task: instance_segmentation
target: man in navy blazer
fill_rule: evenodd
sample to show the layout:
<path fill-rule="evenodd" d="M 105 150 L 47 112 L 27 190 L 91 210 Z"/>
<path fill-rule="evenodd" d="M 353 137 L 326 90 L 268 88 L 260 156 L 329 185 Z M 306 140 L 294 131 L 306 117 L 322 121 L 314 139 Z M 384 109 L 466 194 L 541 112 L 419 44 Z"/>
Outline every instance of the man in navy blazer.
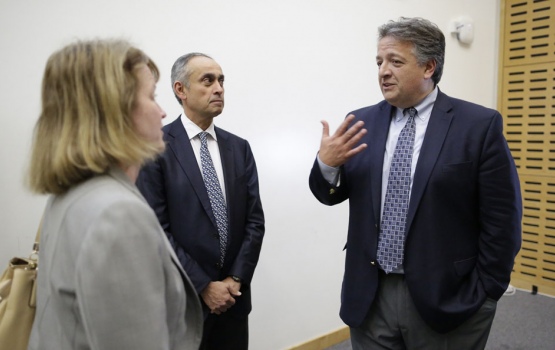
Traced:
<path fill-rule="evenodd" d="M 310 188 L 317 199 L 327 205 L 334 205 L 349 199 L 350 212 L 340 316 L 351 328 L 351 340 L 355 349 L 484 349 L 495 312 L 496 303 L 508 286 L 515 256 L 520 248 L 522 207 L 519 181 L 515 165 L 502 132 L 502 117 L 497 111 L 447 96 L 437 86 L 442 74 L 445 49 L 445 37 L 435 24 L 420 18 L 402 18 L 380 26 L 376 61 L 379 68 L 379 82 L 385 101 L 350 113 L 331 137 L 327 122 L 323 121 L 323 134 L 319 152 L 310 175 Z M 378 260 L 380 238 L 383 234 L 383 210 L 397 139 L 410 116 L 402 112 L 410 107 L 416 108 L 414 145 L 412 151 L 408 208 L 404 216 L 404 236 L 402 262 L 388 274 Z M 383 241 L 384 251 L 391 248 L 391 244 Z"/>
<path fill-rule="evenodd" d="M 172 83 L 174 94 L 184 110 L 184 114 L 163 128 L 164 138 L 167 144 L 166 151 L 155 162 L 145 165 L 138 176 L 137 185 L 157 215 L 181 262 L 202 300 L 205 312 L 204 330 L 201 349 L 248 349 L 248 315 L 251 310 L 251 294 L 250 285 L 259 257 L 265 228 L 263 211 L 260 198 L 256 164 L 248 142 L 226 131 L 214 126 L 213 119 L 222 112 L 224 105 L 224 77 L 221 67 L 209 56 L 199 53 L 192 53 L 179 57 L 172 67 Z M 200 156 L 200 132 L 208 132 L 207 145 L 224 199 L 227 213 L 227 239 L 221 238 L 213 208 L 203 178 Z M 220 240 L 225 243 L 225 255 L 220 249 Z"/>

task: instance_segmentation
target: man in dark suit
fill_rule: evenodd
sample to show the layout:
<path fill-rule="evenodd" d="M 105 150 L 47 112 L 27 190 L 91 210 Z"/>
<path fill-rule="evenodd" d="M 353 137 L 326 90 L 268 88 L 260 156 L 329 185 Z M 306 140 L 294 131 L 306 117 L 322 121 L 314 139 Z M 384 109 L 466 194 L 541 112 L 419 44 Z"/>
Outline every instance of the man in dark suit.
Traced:
<path fill-rule="evenodd" d="M 323 134 L 318 156 L 310 175 L 310 188 L 317 199 L 328 206 L 349 200 L 350 214 L 340 316 L 351 328 L 353 349 L 484 349 L 495 312 L 496 303 L 508 286 L 515 256 L 520 248 L 522 211 L 519 181 L 513 160 L 502 133 L 502 117 L 497 111 L 447 96 L 438 89 L 444 63 L 445 37 L 436 25 L 422 18 L 403 18 L 380 26 L 376 60 L 379 70 L 379 82 L 385 101 L 351 112 L 331 137 L 327 122 L 323 121 Z"/>
<path fill-rule="evenodd" d="M 248 349 L 248 315 L 251 310 L 251 294 L 250 285 L 259 257 L 265 228 L 263 211 L 259 194 L 258 178 L 255 161 L 248 142 L 226 131 L 214 126 L 213 119 L 222 112 L 224 105 L 224 77 L 221 67 L 209 56 L 199 53 L 191 53 L 178 58 L 172 68 L 171 78 L 174 94 L 185 112 L 178 119 L 163 128 L 164 138 L 167 144 L 165 153 L 153 163 L 148 164 L 142 169 L 137 181 L 137 185 L 157 215 L 181 262 L 202 300 L 205 312 L 203 339 L 200 349 Z"/>

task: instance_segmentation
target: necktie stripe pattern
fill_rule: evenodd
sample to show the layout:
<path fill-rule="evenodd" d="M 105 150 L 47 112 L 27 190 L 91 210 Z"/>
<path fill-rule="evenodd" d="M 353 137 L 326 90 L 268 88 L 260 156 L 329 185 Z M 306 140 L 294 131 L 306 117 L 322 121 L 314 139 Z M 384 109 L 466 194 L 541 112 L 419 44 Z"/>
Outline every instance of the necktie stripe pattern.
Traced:
<path fill-rule="evenodd" d="M 207 138 L 208 132 L 202 132 L 198 134 L 201 141 L 201 145 L 200 154 L 202 173 L 205 185 L 216 221 L 220 240 L 220 264 L 223 266 L 226 250 L 228 234 L 228 224 L 227 209 L 222 190 L 208 149 Z"/>
<path fill-rule="evenodd" d="M 409 117 L 399 136 L 392 159 L 384 204 L 381 227 L 381 232 L 379 236 L 377 260 L 382 268 L 387 274 L 401 266 L 403 259 L 406 219 L 409 205 L 412 157 L 415 137 L 415 117 L 418 111 L 412 107 L 404 110 L 404 114 L 408 111 Z"/>

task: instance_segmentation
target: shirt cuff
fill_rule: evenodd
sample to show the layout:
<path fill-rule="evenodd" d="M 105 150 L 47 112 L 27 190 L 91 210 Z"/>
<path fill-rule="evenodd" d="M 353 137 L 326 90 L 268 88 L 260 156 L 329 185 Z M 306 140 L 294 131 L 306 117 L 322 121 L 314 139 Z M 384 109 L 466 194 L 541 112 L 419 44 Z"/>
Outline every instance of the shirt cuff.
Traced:
<path fill-rule="evenodd" d="M 339 176 L 340 168 L 338 167 L 332 167 L 327 165 L 323 163 L 318 154 L 317 159 L 320 170 L 325 180 L 329 183 L 334 186 L 339 186 Z"/>

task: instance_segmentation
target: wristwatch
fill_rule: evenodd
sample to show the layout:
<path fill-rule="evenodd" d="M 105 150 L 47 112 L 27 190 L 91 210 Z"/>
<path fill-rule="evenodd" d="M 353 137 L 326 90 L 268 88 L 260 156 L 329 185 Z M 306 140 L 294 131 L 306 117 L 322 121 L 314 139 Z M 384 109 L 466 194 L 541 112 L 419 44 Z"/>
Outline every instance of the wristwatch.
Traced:
<path fill-rule="evenodd" d="M 236 276 L 232 275 L 230 276 L 235 282 L 242 283 L 242 279 Z"/>

